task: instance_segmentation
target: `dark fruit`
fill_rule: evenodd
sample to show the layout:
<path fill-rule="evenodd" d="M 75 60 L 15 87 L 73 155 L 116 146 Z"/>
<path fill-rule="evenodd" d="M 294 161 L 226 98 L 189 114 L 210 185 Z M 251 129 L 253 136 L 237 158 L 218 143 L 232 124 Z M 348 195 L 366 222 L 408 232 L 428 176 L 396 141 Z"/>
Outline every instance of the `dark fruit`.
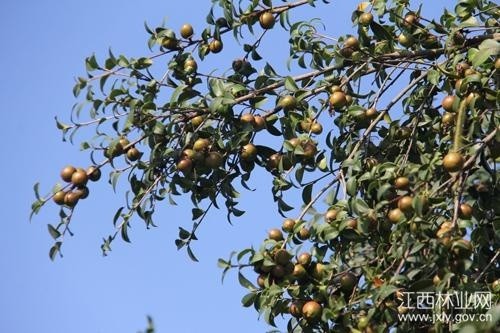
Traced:
<path fill-rule="evenodd" d="M 315 144 L 313 142 L 309 141 L 303 145 L 303 156 L 305 159 L 309 159 L 313 158 L 316 154 L 317 152 L 317 148 Z"/>
<path fill-rule="evenodd" d="M 302 304 L 297 302 L 292 302 L 289 307 L 289 311 L 292 316 L 298 318 L 302 316 Z"/>
<path fill-rule="evenodd" d="M 77 194 L 79 199 L 85 199 L 87 198 L 89 194 L 89 190 L 87 186 L 83 186 L 78 188 L 73 192 Z"/>
<path fill-rule="evenodd" d="M 87 170 L 88 179 L 94 182 L 99 180 L 101 176 L 101 172 L 100 169 L 94 166 L 90 166 Z"/>
<path fill-rule="evenodd" d="M 83 186 L 87 184 L 88 178 L 86 171 L 83 169 L 79 168 L 72 174 L 71 179 L 72 184 L 76 186 Z"/>
<path fill-rule="evenodd" d="M 191 37 L 193 34 L 194 33 L 192 25 L 188 24 L 183 24 L 180 30 L 180 35 L 184 38 L 186 39 Z"/>
<path fill-rule="evenodd" d="M 265 288 L 266 275 L 262 274 L 258 276 L 257 281 L 257 285 L 261 288 Z"/>
<path fill-rule="evenodd" d="M 283 234 L 281 230 L 275 228 L 268 230 L 268 238 L 272 240 L 278 241 L 282 241 L 284 238 L 283 239 Z"/>
<path fill-rule="evenodd" d="M 460 153 L 456 152 L 450 152 L 443 158 L 442 162 L 444 167 L 446 171 L 451 172 L 456 172 L 462 170 L 463 167 L 465 162 L 464 158 Z"/>
<path fill-rule="evenodd" d="M 275 20 L 274 15 L 270 12 L 265 12 L 260 15 L 259 20 L 260 26 L 264 29 L 272 29 L 275 24 Z"/>
<path fill-rule="evenodd" d="M 299 239 L 304 240 L 305 240 L 309 239 L 310 235 L 310 232 L 308 228 L 304 227 L 302 227 L 299 231 L 298 235 Z"/>
<path fill-rule="evenodd" d="M 177 164 L 177 169 L 185 174 L 191 172 L 192 168 L 192 162 L 190 159 L 184 158 L 185 159 L 181 159 Z"/>
<path fill-rule="evenodd" d="M 222 165 L 223 161 L 223 156 L 218 152 L 209 152 L 204 161 L 206 166 L 212 169 L 216 169 L 220 167 Z"/>
<path fill-rule="evenodd" d="M 266 128 L 266 122 L 264 117 L 256 115 L 258 116 L 254 116 L 254 121 L 253 125 L 255 130 L 258 131 L 263 129 Z"/>
<path fill-rule="evenodd" d="M 351 36 L 344 41 L 344 47 L 347 48 L 352 48 L 353 50 L 357 50 L 359 47 L 359 42 L 355 37 Z"/>
<path fill-rule="evenodd" d="M 353 273 L 349 272 L 341 276 L 340 281 L 340 287 L 341 291 L 347 294 L 351 294 L 358 282 L 357 278 Z"/>
<path fill-rule="evenodd" d="M 274 255 L 274 260 L 277 264 L 285 266 L 286 265 L 289 263 L 291 256 L 286 249 L 278 249 Z"/>
<path fill-rule="evenodd" d="M 137 148 L 133 147 L 131 147 L 127 152 L 127 158 L 131 161 L 136 161 L 141 157 L 141 153 Z"/>
<path fill-rule="evenodd" d="M 322 306 L 318 303 L 315 301 L 308 301 L 303 305 L 302 310 L 302 314 L 304 318 L 308 321 L 314 321 L 318 320 L 321 316 L 322 312 Z"/>
<path fill-rule="evenodd" d="M 65 166 L 61 171 L 60 175 L 63 181 L 67 182 L 71 182 L 71 180 L 73 173 L 77 170 L 72 166 Z"/>
<path fill-rule="evenodd" d="M 407 14 L 406 14 L 403 20 L 402 24 L 405 28 L 409 29 L 413 27 L 414 25 L 418 23 L 418 18 L 415 13 L 411 12 Z"/>
<path fill-rule="evenodd" d="M 286 275 L 286 271 L 284 267 L 281 265 L 277 265 L 273 267 L 271 271 L 271 275 L 275 278 L 282 278 Z"/>
<path fill-rule="evenodd" d="M 407 48 L 411 47 L 414 43 L 414 39 L 411 34 L 406 33 L 402 32 L 398 37 L 398 42 L 403 46 Z"/>
<path fill-rule="evenodd" d="M 58 205 L 63 205 L 65 202 L 65 198 L 66 192 L 62 191 L 57 191 L 53 196 L 53 201 Z"/>
<path fill-rule="evenodd" d="M 307 271 L 306 270 L 302 264 L 295 264 L 294 267 L 292 274 L 294 278 L 298 279 L 302 279 L 303 278 L 307 275 Z"/>

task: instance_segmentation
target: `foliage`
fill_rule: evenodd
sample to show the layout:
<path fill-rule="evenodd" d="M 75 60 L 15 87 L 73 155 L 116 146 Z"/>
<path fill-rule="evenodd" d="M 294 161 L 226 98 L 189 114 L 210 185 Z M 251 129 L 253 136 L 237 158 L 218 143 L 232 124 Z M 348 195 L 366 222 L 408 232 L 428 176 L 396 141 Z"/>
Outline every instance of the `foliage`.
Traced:
<path fill-rule="evenodd" d="M 343 331 L 386 331 L 392 327 L 401 332 L 456 330 L 458 325 L 399 322 L 398 314 L 408 310 L 399 305 L 403 291 L 494 291 L 499 296 L 500 186 L 497 167 L 500 155 L 499 70 L 499 8 L 493 2 L 481 0 L 460 0 L 453 10 L 444 10 L 439 18 L 426 18 L 406 0 L 360 2 L 351 16 L 358 34 L 334 38 L 321 34 L 318 20 L 291 22 L 289 12 L 304 6 L 335 7 L 324 0 L 300 0 L 277 5 L 268 0 L 238 1 L 214 0 L 202 32 L 194 35 L 191 25 L 183 26 L 179 35 L 168 27 L 146 28 L 151 56 L 132 58 L 111 53 L 103 62 L 90 55 L 85 61 L 88 76 L 78 78 L 73 93 L 82 101 L 73 108 L 70 125 L 56 120 L 65 140 L 72 140 L 80 128 L 95 127 L 95 136 L 81 143 L 81 149 L 89 152 L 93 169 L 81 170 L 69 168 L 61 174 L 67 185 L 57 185 L 48 197 L 39 196 L 37 183 L 33 214 L 52 199 L 61 206 L 59 224 L 47 226 L 55 242 L 49 253 L 52 259 L 61 253 L 62 240 L 67 233 L 78 201 L 88 195 L 88 180 L 99 181 L 101 169 L 110 168 L 109 182 L 114 188 L 123 174 L 130 185 L 125 205 L 118 209 L 113 220 L 115 232 L 103 240 L 102 250 L 105 255 L 118 235 L 129 243 L 128 229 L 133 215 L 143 220 L 148 228 L 154 225 L 155 204 L 164 200 L 175 205 L 176 196 L 188 195 L 192 202 L 192 228 L 179 227 L 178 248 L 186 248 L 191 259 L 197 260 L 191 244 L 211 207 L 226 209 L 228 221 L 245 213 L 238 208 L 238 183 L 250 190 L 254 168 L 267 169 L 278 213 L 286 218 L 281 229 L 273 228 L 258 248 L 250 247 L 218 262 L 224 273 L 237 268 L 239 283 L 249 291 L 242 299 L 243 307 L 253 306 L 270 325 L 275 325 L 275 317 L 283 316 L 288 332 Z M 290 52 L 288 66 L 303 73 L 292 75 L 281 74 L 259 54 L 259 46 L 273 28 L 289 31 Z M 219 76 L 203 70 L 201 64 L 207 57 L 219 57 L 231 36 L 242 43 L 244 56 L 226 65 L 231 68 Z M 298 216 L 289 217 L 294 208 L 287 197 L 300 189 L 303 203 Z M 246 278 L 248 267 L 257 273 L 257 287 Z"/>

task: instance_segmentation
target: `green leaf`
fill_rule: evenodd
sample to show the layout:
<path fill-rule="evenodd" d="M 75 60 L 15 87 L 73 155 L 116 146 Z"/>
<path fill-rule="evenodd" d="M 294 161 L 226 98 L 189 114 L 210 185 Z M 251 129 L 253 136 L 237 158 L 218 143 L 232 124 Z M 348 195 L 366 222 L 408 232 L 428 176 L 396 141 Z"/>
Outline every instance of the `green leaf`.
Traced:
<path fill-rule="evenodd" d="M 238 272 L 238 279 L 241 286 L 250 290 L 254 290 L 256 289 L 254 285 L 245 277 L 244 276 L 241 272 Z"/>
<path fill-rule="evenodd" d="M 56 242 L 51 248 L 49 251 L 49 257 L 53 262 L 57 254 L 59 254 L 61 258 L 62 256 L 62 254 L 60 252 L 60 248 L 62 244 L 62 242 Z"/>
<path fill-rule="evenodd" d="M 358 188 L 357 181 L 355 177 L 350 177 L 347 181 L 346 185 L 346 189 L 347 193 L 351 196 L 355 196 L 357 192 Z"/>
<path fill-rule="evenodd" d="M 61 236 L 61 233 L 55 228 L 50 224 L 48 224 L 48 230 L 53 239 L 55 240 Z"/>
<path fill-rule="evenodd" d="M 190 246 L 188 246 L 187 249 L 188 255 L 190 258 L 192 260 L 196 262 L 198 262 L 199 261 L 195 255 L 194 254 Z"/>
<path fill-rule="evenodd" d="M 300 90 L 299 89 L 292 77 L 288 76 L 285 79 L 285 87 L 288 91 L 293 92 L 291 93 L 298 91 L 296 90 Z"/>
<path fill-rule="evenodd" d="M 312 194 L 313 184 L 311 183 L 304 187 L 303 191 L 302 192 L 302 197 L 304 204 L 308 205 L 311 201 L 311 198 Z"/>
<path fill-rule="evenodd" d="M 484 41 L 479 45 L 479 51 L 475 53 L 471 60 L 474 67 L 477 67 L 481 65 L 486 61 L 492 56 L 497 55 L 500 51 L 500 43 L 496 41 L 493 39 L 488 39 Z"/>
<path fill-rule="evenodd" d="M 249 293 L 243 297 L 241 301 L 243 306 L 245 307 L 249 307 L 252 305 L 253 305 L 255 299 L 257 295 L 254 293 Z"/>

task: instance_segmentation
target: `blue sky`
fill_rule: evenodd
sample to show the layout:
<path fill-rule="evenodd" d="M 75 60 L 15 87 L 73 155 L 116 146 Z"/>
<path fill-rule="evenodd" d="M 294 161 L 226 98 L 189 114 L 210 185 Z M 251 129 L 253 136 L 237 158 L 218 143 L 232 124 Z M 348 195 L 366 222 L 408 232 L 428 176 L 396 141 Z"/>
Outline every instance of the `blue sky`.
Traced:
<path fill-rule="evenodd" d="M 227 257 L 229 252 L 260 243 L 269 228 L 281 225 L 282 218 L 276 213 L 269 187 L 271 178 L 255 177 L 252 183 L 257 191 L 243 193 L 242 208 L 250 210 L 232 226 L 228 225 L 223 214 L 212 212 L 198 234 L 200 240 L 193 246 L 201 262 L 192 263 L 183 251 L 176 251 L 174 243 L 179 225 L 190 228 L 190 206 L 162 207 L 156 219 L 160 227 L 147 231 L 140 222 L 134 223 L 130 234 L 133 244 L 115 241 L 111 254 L 105 258 L 100 253 L 101 238 L 112 232 L 112 216 L 124 199 L 122 194 L 115 195 L 104 181 L 92 188 L 91 197 L 79 205 L 73 224 L 74 237 L 67 239 L 64 245 L 64 258 L 51 263 L 47 254 L 52 241 L 46 230 L 46 223 L 57 221 L 57 211 L 51 204 L 29 224 L 29 209 L 33 196 L 32 185 L 39 180 L 44 193 L 49 190 L 58 179 L 59 170 L 67 164 L 86 166 L 89 162 L 87 154 L 79 152 L 78 147 L 62 142 L 54 122 L 54 116 L 67 121 L 74 101 L 71 91 L 75 76 L 84 74 L 83 59 L 94 51 L 102 60 L 110 46 L 115 53 L 135 56 L 148 55 L 143 22 L 155 27 L 166 17 L 167 25 L 177 30 L 184 22 L 190 22 L 200 31 L 211 2 L 196 0 L 172 1 L 151 0 L 139 2 L 111 0 L 105 1 L 25 1 L 1 0 L 0 5 L 0 31 L 2 75 L 0 89 L 3 154 L 0 170 L 3 176 L 1 196 L 0 267 L 0 332 L 25 333 L 30 332 L 73 333 L 136 332 L 146 326 L 146 314 L 154 317 L 158 332 L 263 332 L 269 327 L 262 321 L 258 321 L 254 310 L 241 308 L 240 299 L 246 292 L 238 284 L 235 274 L 229 274 L 224 285 L 220 284 L 221 272 L 216 265 L 217 257 Z M 350 30 L 350 14 L 356 2 L 342 2 L 328 5 L 319 4 L 320 11 L 306 10 L 291 16 L 326 17 L 327 33 L 335 36 Z M 265 42 L 263 55 L 278 68 L 283 68 L 288 54 L 286 35 L 273 31 L 273 36 Z M 236 43 L 227 39 L 225 46 L 230 56 L 221 55 L 209 59 L 209 66 L 228 68 L 232 57 L 242 54 Z"/>

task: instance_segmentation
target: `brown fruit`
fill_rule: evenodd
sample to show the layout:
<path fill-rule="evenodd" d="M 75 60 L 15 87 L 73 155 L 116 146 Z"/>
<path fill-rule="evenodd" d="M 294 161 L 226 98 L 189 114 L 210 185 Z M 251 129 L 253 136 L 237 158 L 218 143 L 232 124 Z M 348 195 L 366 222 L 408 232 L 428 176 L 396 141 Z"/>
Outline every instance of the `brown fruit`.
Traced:
<path fill-rule="evenodd" d="M 199 127 L 203 122 L 204 120 L 203 116 L 199 116 L 201 115 L 197 116 L 196 116 L 191 119 L 191 125 L 195 128 Z"/>
<path fill-rule="evenodd" d="M 373 107 L 372 107 L 365 110 L 365 117 L 369 119 L 375 119 L 378 115 L 378 114 L 377 110 Z"/>
<path fill-rule="evenodd" d="M 127 147 L 130 143 L 130 142 L 127 138 L 123 137 L 119 139 L 119 143 L 121 146 L 124 151 L 126 146 Z"/>
<path fill-rule="evenodd" d="M 258 116 L 254 116 L 254 121 L 253 125 L 255 130 L 258 131 L 263 129 L 266 128 L 266 122 L 264 117 L 260 116 L 256 115 Z"/>
<path fill-rule="evenodd" d="M 289 311 L 292 316 L 298 318 L 302 316 L 302 310 L 303 304 L 302 304 L 299 302 L 292 302 L 289 306 Z"/>
<path fill-rule="evenodd" d="M 210 143 L 210 142 L 208 139 L 204 138 L 200 138 L 196 140 L 193 145 L 193 150 L 199 152 L 204 151 L 209 147 Z"/>
<path fill-rule="evenodd" d="M 243 146 L 240 154 L 242 159 L 246 161 L 252 161 L 256 158 L 257 152 L 257 147 L 254 145 L 250 143 Z"/>
<path fill-rule="evenodd" d="M 439 285 L 442 280 L 440 276 L 437 274 L 433 277 L 432 281 L 435 286 Z"/>
<path fill-rule="evenodd" d="M 411 212 L 413 209 L 412 205 L 413 199 L 411 196 L 404 196 L 398 200 L 398 207 L 403 213 Z"/>
<path fill-rule="evenodd" d="M 300 279 L 304 278 L 307 274 L 307 272 L 303 265 L 301 264 L 295 264 L 294 267 L 292 274 L 295 279 Z"/>
<path fill-rule="evenodd" d="M 183 24 L 180 30 L 180 35 L 184 38 L 186 39 L 191 37 L 193 34 L 194 33 L 192 25 L 188 24 Z"/>
<path fill-rule="evenodd" d="M 240 115 L 240 121 L 245 124 L 253 125 L 255 122 L 255 118 L 252 114 L 248 113 L 247 113 Z"/>
<path fill-rule="evenodd" d="M 215 54 L 221 52 L 223 48 L 223 45 L 221 41 L 216 39 L 215 39 L 210 42 L 209 47 L 210 52 L 215 53 Z"/>
<path fill-rule="evenodd" d="M 318 302 L 314 301 L 308 301 L 303 305 L 302 310 L 302 314 L 304 318 L 308 321 L 315 321 L 319 319 L 320 319 L 322 312 L 322 307 Z"/>
<path fill-rule="evenodd" d="M 463 239 L 458 239 L 452 243 L 452 250 L 455 255 L 461 258 L 467 258 L 469 257 L 471 253 L 473 248 L 472 245 L 469 240 Z"/>
<path fill-rule="evenodd" d="M 291 110 L 295 108 L 296 106 L 296 98 L 290 95 L 285 95 L 287 96 L 282 97 L 279 102 L 279 106 L 286 110 Z"/>
<path fill-rule="evenodd" d="M 72 174 L 71 179 L 71 181 L 73 185 L 78 186 L 83 186 L 87 184 L 88 178 L 86 171 L 83 169 L 79 168 Z"/>
<path fill-rule="evenodd" d="M 295 220 L 289 218 L 284 220 L 282 226 L 282 230 L 289 233 L 294 231 L 293 230 L 295 225 Z"/>
<path fill-rule="evenodd" d="M 67 182 L 71 182 L 71 180 L 73 173 L 77 170 L 72 166 L 65 166 L 61 171 L 60 175 L 63 181 Z"/>
<path fill-rule="evenodd" d="M 441 104 L 444 110 L 450 112 L 454 111 L 453 110 L 453 108 L 455 97 L 454 95 L 449 95 L 445 97 L 444 97 Z"/>
<path fill-rule="evenodd" d="M 332 93 L 329 98 L 329 102 L 332 107 L 336 108 L 340 108 L 344 107 L 347 103 L 347 101 L 345 93 L 341 91 L 337 91 L 337 92 Z"/>
<path fill-rule="evenodd" d="M 67 192 L 64 198 L 64 204 L 70 207 L 73 207 L 78 203 L 79 197 L 75 192 Z"/>
<path fill-rule="evenodd" d="M 186 158 L 182 159 L 177 163 L 177 169 L 185 174 L 190 173 L 192 169 L 192 162 L 190 159 Z"/>
<path fill-rule="evenodd" d="M 471 219 L 473 213 L 473 209 L 469 204 L 463 203 L 459 205 L 459 214 L 460 218 L 465 219 Z"/>
<path fill-rule="evenodd" d="M 494 68 L 497 70 L 499 70 L 500 68 L 500 58 L 497 58 L 494 64 Z"/>
<path fill-rule="evenodd" d="M 85 199 L 87 198 L 89 194 L 89 190 L 87 186 L 81 186 L 83 187 L 79 187 L 73 192 L 77 194 L 79 199 Z"/>
<path fill-rule="evenodd" d="M 66 192 L 62 191 L 57 191 L 53 196 L 53 201 L 58 205 L 63 205 L 65 202 L 65 198 Z"/>
<path fill-rule="evenodd" d="M 402 24 L 405 28 L 409 29 L 411 28 L 418 23 L 418 18 L 415 13 L 411 12 L 407 14 L 406 14 L 402 22 Z"/>
<path fill-rule="evenodd" d="M 127 152 L 127 158 L 131 161 L 136 161 L 141 157 L 141 153 L 137 148 L 133 147 L 131 147 Z"/>
<path fill-rule="evenodd" d="M 274 260 L 277 264 L 285 266 L 286 265 L 290 262 L 291 255 L 289 254 L 287 250 L 283 249 L 278 249 L 274 255 Z"/>
<path fill-rule="evenodd" d="M 281 265 L 277 265 L 273 267 L 271 271 L 271 275 L 275 278 L 282 278 L 286 275 L 286 271 L 284 267 Z"/>
<path fill-rule="evenodd" d="M 298 238 L 302 240 L 306 240 L 309 239 L 310 235 L 310 232 L 308 228 L 304 227 L 303 227 L 299 230 L 298 237 Z"/>
<path fill-rule="evenodd" d="M 87 170 L 88 179 L 94 182 L 99 180 L 101 176 L 101 172 L 100 169 L 94 166 L 90 166 Z"/>
<path fill-rule="evenodd" d="M 310 253 L 304 252 L 299 255 L 297 259 L 297 262 L 303 266 L 307 266 L 311 263 L 312 257 Z"/>
<path fill-rule="evenodd" d="M 388 217 L 389 221 L 393 223 L 397 223 L 400 221 L 401 221 L 404 216 L 404 214 L 401 209 L 397 208 L 390 210 L 387 217 Z"/>
<path fill-rule="evenodd" d="M 264 29 L 269 29 L 273 28 L 275 24 L 275 20 L 274 15 L 270 12 L 265 12 L 260 15 L 259 20 L 260 26 Z"/>
<path fill-rule="evenodd" d="M 439 42 L 436 36 L 431 34 L 428 34 L 421 43 L 422 47 L 426 49 L 431 49 L 440 47 Z"/>
<path fill-rule="evenodd" d="M 450 152 L 443 158 L 442 162 L 444 167 L 446 171 L 451 172 L 456 172 L 462 170 L 463 167 L 465 162 L 464 158 L 460 153 L 456 152 Z"/>
<path fill-rule="evenodd" d="M 173 50 L 177 48 L 177 39 L 174 37 L 167 37 L 162 40 L 162 46 L 166 48 L 166 49 Z"/>
<path fill-rule="evenodd" d="M 397 190 L 408 190 L 409 188 L 410 182 L 408 178 L 406 177 L 399 177 L 395 179 L 394 185 Z"/>
<path fill-rule="evenodd" d="M 325 214 L 325 222 L 330 223 L 331 223 L 337 218 L 338 212 L 336 209 L 329 209 Z"/>
<path fill-rule="evenodd" d="M 205 161 L 204 161 L 206 166 L 212 169 L 216 169 L 220 167 L 223 163 L 223 156 L 218 152 L 212 151 L 214 152 L 209 152 L 207 156 L 205 157 Z"/>
<path fill-rule="evenodd" d="M 330 94 L 333 94 L 335 92 L 341 92 L 342 90 L 342 88 L 338 85 L 332 85 L 329 89 Z"/>
<path fill-rule="evenodd" d="M 349 272 L 348 272 L 341 276 L 340 281 L 340 287 L 341 291 L 347 294 L 351 294 L 358 282 L 357 278 L 353 273 Z"/>
<path fill-rule="evenodd" d="M 352 48 L 353 50 L 357 50 L 359 47 L 359 42 L 355 37 L 351 36 L 344 41 L 344 47 L 348 48 Z"/>
<path fill-rule="evenodd" d="M 309 159 L 313 158 L 316 154 L 317 152 L 317 148 L 315 144 L 313 142 L 309 141 L 303 145 L 303 156 L 305 159 Z"/>
<path fill-rule="evenodd" d="M 324 279 L 323 278 L 326 272 L 325 269 L 325 265 L 322 263 L 315 263 L 311 268 L 311 273 L 314 278 L 318 280 Z"/>
<path fill-rule="evenodd" d="M 268 159 L 267 163 L 267 167 L 269 170 L 273 170 L 278 168 L 281 160 L 282 155 L 278 153 L 274 153 L 276 154 L 272 154 Z"/>
<path fill-rule="evenodd" d="M 355 219 L 349 219 L 346 223 L 346 228 L 355 229 L 357 228 L 357 220 Z"/>
<path fill-rule="evenodd" d="M 257 285 L 261 288 L 265 288 L 266 275 L 262 274 L 260 274 L 257 279 Z"/>
<path fill-rule="evenodd" d="M 316 121 L 312 123 L 310 129 L 311 133 L 315 134 L 319 134 L 322 133 L 323 129 L 322 125 Z"/>
<path fill-rule="evenodd" d="M 268 238 L 276 241 L 280 241 L 284 240 L 282 231 L 276 228 L 275 228 L 268 230 Z"/>
<path fill-rule="evenodd" d="M 367 26 L 371 24 L 373 20 L 373 16 L 370 12 L 361 14 L 358 20 L 359 24 L 364 25 L 362 26 Z"/>

